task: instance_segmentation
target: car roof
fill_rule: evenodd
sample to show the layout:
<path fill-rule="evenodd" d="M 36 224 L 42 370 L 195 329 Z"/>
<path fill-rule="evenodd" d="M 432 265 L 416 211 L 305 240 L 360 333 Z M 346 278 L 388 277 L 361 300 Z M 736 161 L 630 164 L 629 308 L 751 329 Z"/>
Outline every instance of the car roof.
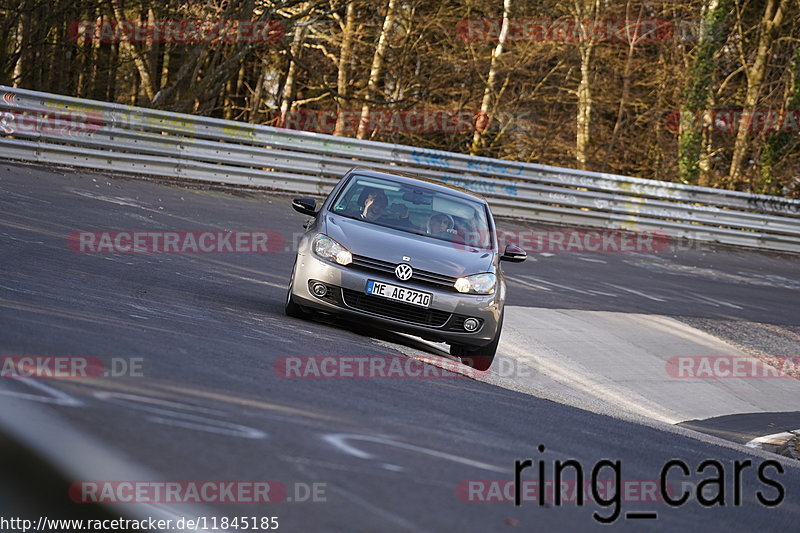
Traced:
<path fill-rule="evenodd" d="M 357 174 L 362 176 L 387 179 L 406 184 L 412 184 L 415 182 L 424 182 L 429 189 L 438 190 L 459 196 L 487 203 L 485 198 L 479 194 L 461 187 L 455 186 L 439 181 L 416 176 L 407 173 L 378 171 L 363 167 L 354 167 L 348 173 L 348 175 Z"/>

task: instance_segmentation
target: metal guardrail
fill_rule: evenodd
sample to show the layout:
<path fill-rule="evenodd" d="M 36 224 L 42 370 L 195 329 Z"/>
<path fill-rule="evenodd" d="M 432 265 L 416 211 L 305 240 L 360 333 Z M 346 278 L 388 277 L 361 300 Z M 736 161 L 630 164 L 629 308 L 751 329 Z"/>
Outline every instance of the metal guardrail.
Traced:
<path fill-rule="evenodd" d="M 362 165 L 379 170 L 398 170 L 474 190 L 488 198 L 495 214 L 538 221 L 614 229 L 655 230 L 677 237 L 778 250 L 800 252 L 800 201 L 790 199 L 554 167 L 312 133 L 80 99 L 0 86 L 0 157 L 163 177 L 188 179 L 324 195 L 349 168 Z"/>

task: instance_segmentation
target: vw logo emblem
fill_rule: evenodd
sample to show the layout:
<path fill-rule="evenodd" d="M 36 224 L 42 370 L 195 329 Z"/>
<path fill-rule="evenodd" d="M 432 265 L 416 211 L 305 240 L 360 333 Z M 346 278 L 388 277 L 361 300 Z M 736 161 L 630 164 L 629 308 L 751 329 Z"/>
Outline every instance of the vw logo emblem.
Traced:
<path fill-rule="evenodd" d="M 404 263 L 398 265 L 395 269 L 395 274 L 397 278 L 403 281 L 407 281 L 412 277 L 413 271 L 412 267 L 409 265 Z"/>

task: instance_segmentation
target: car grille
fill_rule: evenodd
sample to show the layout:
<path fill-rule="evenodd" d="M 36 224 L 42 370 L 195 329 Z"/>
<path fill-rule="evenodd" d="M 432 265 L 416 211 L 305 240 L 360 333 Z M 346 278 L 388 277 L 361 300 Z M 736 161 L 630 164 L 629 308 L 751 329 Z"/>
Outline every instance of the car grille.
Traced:
<path fill-rule="evenodd" d="M 399 302 L 395 302 L 379 297 L 347 289 L 342 289 L 344 301 L 348 307 L 386 317 L 431 327 L 443 327 L 452 315 L 447 312 L 423 308 Z"/>
<path fill-rule="evenodd" d="M 455 292 L 454 284 L 457 278 L 442 275 L 435 273 L 414 268 L 413 272 L 412 281 L 433 285 L 442 288 L 446 288 Z M 353 255 L 351 266 L 356 268 L 384 273 L 388 273 L 393 275 L 397 264 L 367 257 L 358 255 Z"/>

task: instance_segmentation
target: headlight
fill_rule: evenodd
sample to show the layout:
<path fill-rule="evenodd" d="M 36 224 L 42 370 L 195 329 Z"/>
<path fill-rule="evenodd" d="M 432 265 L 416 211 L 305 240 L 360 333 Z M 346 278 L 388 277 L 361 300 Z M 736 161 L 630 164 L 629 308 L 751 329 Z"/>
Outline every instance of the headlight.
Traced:
<path fill-rule="evenodd" d="M 491 294 L 494 292 L 496 284 L 496 278 L 495 274 L 489 273 L 483 273 L 456 279 L 454 286 L 460 293 L 487 294 Z"/>
<path fill-rule="evenodd" d="M 343 265 L 349 265 L 352 261 L 352 254 L 336 241 L 323 234 L 318 234 L 313 238 L 312 247 L 314 253 L 321 258 Z"/>

